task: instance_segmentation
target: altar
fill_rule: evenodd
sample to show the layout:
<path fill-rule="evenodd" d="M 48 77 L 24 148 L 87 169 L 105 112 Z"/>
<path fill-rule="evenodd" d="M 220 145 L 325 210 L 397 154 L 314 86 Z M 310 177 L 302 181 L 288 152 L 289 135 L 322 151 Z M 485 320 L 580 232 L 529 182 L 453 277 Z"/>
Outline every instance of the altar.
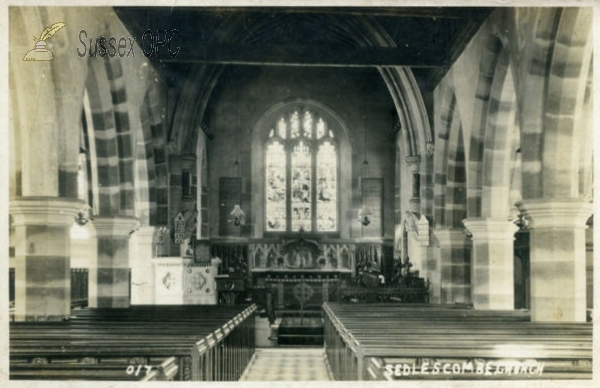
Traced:
<path fill-rule="evenodd" d="M 303 310 L 315 310 L 319 311 L 323 302 L 337 300 L 338 284 L 345 282 L 350 282 L 354 272 L 355 260 L 355 247 L 353 243 L 339 240 L 330 241 L 314 236 L 309 236 L 302 233 L 286 239 L 255 241 L 249 245 L 251 286 L 255 290 L 263 290 L 268 308 L 272 311 L 277 311 L 279 315 L 288 312 L 295 312 Z"/>
<path fill-rule="evenodd" d="M 272 306 L 278 310 L 319 310 L 323 302 L 337 299 L 337 286 L 342 276 L 339 271 L 305 270 L 273 270 L 271 271 L 265 271 L 256 279 L 259 283 L 262 281 L 267 289 L 267 304 L 272 303 Z"/>

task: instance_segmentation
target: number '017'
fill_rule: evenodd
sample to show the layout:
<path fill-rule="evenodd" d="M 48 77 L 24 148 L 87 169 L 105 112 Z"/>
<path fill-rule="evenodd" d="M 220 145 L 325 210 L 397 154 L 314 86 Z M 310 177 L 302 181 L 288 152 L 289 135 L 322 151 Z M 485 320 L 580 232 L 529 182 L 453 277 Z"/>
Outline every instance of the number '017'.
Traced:
<path fill-rule="evenodd" d="M 143 366 L 146 370 L 146 374 L 147 374 L 151 371 L 152 367 L 151 365 L 143 365 L 139 364 L 137 367 L 137 368 L 133 365 L 129 365 L 126 370 L 126 372 L 129 376 L 130 375 L 138 376 Z"/>

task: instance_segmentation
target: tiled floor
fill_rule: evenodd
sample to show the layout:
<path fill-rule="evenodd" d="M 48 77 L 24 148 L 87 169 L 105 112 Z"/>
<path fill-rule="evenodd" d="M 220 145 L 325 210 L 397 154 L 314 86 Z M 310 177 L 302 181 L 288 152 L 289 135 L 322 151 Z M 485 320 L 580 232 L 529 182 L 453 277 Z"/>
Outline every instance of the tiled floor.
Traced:
<path fill-rule="evenodd" d="M 329 371 L 325 355 L 323 348 L 258 348 L 240 380 L 245 381 L 326 381 L 332 380 Z"/>

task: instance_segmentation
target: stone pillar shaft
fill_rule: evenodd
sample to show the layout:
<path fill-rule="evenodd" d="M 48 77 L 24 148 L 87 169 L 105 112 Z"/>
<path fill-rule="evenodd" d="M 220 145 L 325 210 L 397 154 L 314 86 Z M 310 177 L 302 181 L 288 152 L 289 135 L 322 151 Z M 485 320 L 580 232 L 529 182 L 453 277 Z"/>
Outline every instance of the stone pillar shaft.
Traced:
<path fill-rule="evenodd" d="M 417 213 L 421 213 L 420 204 L 420 175 L 419 173 L 421 158 L 420 156 L 410 156 L 405 159 L 410 169 L 412 177 L 412 194 L 409 200 L 409 211 Z"/>
<path fill-rule="evenodd" d="M 170 154 L 169 159 L 169 225 L 171 232 L 165 239 L 165 251 L 170 256 L 180 256 L 180 244 L 175 244 L 169 236 L 173 236 L 174 226 L 174 219 L 181 209 L 182 195 L 181 175 L 182 173 L 182 161 L 180 155 Z"/>
<path fill-rule="evenodd" d="M 154 237 L 157 232 L 157 228 L 153 226 L 141 227 L 132 237 L 132 250 L 130 255 L 131 275 L 131 305 L 140 305 L 155 304 L 155 275 L 154 266 L 151 259 L 155 256 L 154 241 Z"/>
<path fill-rule="evenodd" d="M 117 307 L 126 308 L 130 306 L 129 287 L 129 238 L 131 233 L 138 224 L 138 219 L 131 217 L 96 217 L 93 222 L 96 233 L 97 247 L 96 263 L 90 263 L 89 276 L 89 306 L 95 308 Z"/>
<path fill-rule="evenodd" d="M 593 212 L 592 204 L 578 201 L 580 200 L 524 200 L 524 208 L 531 220 L 530 245 L 531 301 L 531 321 L 576 322 L 586 322 L 586 255 L 585 236 L 586 222 Z"/>
<path fill-rule="evenodd" d="M 85 205 L 82 201 L 70 200 L 54 197 L 25 197 L 10 201 L 10 213 L 14 218 L 15 276 L 15 321 L 38 321 L 61 320 L 70 315 L 70 229 L 77 214 Z"/>
<path fill-rule="evenodd" d="M 448 230 L 437 230 L 434 232 L 439 242 L 440 250 L 439 256 L 440 276 L 440 283 L 441 288 L 440 299 L 440 303 L 471 303 L 471 262 L 470 264 L 471 243 L 463 230 L 455 229 Z"/>
<path fill-rule="evenodd" d="M 423 273 L 419 276 L 426 278 L 428 282 L 432 285 L 430 296 L 429 294 L 430 303 L 441 303 L 441 289 L 439 285 L 441 284 L 441 273 L 439 259 L 436 254 L 436 249 L 431 245 L 422 250 L 424 257 L 420 258 L 423 260 Z"/>
<path fill-rule="evenodd" d="M 510 310 L 514 309 L 514 235 L 519 228 L 513 223 L 505 219 L 483 218 L 464 219 L 464 224 L 473 236 L 472 261 L 472 298 L 475 309 L 487 309 Z"/>

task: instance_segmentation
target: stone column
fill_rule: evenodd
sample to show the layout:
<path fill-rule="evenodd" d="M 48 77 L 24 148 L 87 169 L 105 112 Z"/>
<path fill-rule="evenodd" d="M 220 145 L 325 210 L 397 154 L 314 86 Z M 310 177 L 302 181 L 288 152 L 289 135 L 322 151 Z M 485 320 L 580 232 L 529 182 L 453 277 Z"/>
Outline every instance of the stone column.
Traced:
<path fill-rule="evenodd" d="M 129 270 L 130 266 L 129 251 L 130 234 L 134 231 L 138 223 L 138 218 L 117 216 L 110 217 L 96 216 L 92 222 L 96 232 L 97 248 L 96 262 L 90 263 L 89 276 L 89 306 L 93 308 L 126 308 L 130 306 L 129 289 Z"/>
<path fill-rule="evenodd" d="M 155 254 L 153 242 L 157 228 L 153 226 L 140 227 L 140 229 L 132 235 L 131 244 L 130 267 L 131 265 L 131 305 L 140 305 L 155 304 L 155 269 L 152 260 Z"/>
<path fill-rule="evenodd" d="M 593 212 L 593 205 L 579 200 L 562 199 L 564 200 L 525 200 L 523 206 L 531 220 L 530 227 L 531 320 L 534 321 L 577 322 L 586 322 L 586 253 L 585 236 L 586 222 Z"/>
<path fill-rule="evenodd" d="M 435 235 L 439 243 L 439 267 L 441 292 L 439 298 L 440 303 L 471 303 L 471 243 L 465 233 L 462 229 L 449 229 L 445 230 L 435 230 Z"/>
<path fill-rule="evenodd" d="M 439 249 L 437 250 L 433 247 L 428 247 L 427 249 L 428 255 L 425 261 L 426 274 L 426 278 L 431 286 L 431 292 L 429 296 L 429 301 L 433 304 L 437 304 L 442 303 L 441 297 L 442 283 L 440 261 Z"/>
<path fill-rule="evenodd" d="M 471 218 L 463 221 L 468 230 L 472 233 L 473 244 L 472 253 L 472 301 L 476 309 L 514 310 L 514 235 L 518 229 L 514 223 L 505 219 L 489 218 Z"/>
<path fill-rule="evenodd" d="M 174 154 L 169 154 L 169 161 L 169 223 L 170 231 L 169 236 L 173 237 L 174 229 L 174 219 L 181 210 L 182 203 L 181 166 L 181 156 Z M 165 237 L 165 251 L 169 256 L 176 257 L 181 255 L 180 248 L 180 244 L 175 244 L 171 237 Z"/>
<path fill-rule="evenodd" d="M 14 221 L 14 238 L 13 245 L 15 249 L 15 321 L 40 321 L 61 320 L 70 315 L 70 229 L 78 212 L 85 207 L 85 202 L 54 197 L 23 197 L 10 201 L 10 213 Z"/>
<path fill-rule="evenodd" d="M 419 173 L 421 158 L 420 156 L 410 156 L 405 159 L 410 169 L 412 177 L 411 180 L 412 185 L 411 192 L 411 197 L 409 200 L 409 211 L 416 213 L 421 213 L 420 186 L 420 173 Z"/>
<path fill-rule="evenodd" d="M 196 159 L 196 155 L 183 155 L 181 158 L 181 176 L 182 196 L 182 200 L 188 200 L 195 201 L 197 196 L 197 185 L 198 187 L 196 167 L 197 163 Z"/>

